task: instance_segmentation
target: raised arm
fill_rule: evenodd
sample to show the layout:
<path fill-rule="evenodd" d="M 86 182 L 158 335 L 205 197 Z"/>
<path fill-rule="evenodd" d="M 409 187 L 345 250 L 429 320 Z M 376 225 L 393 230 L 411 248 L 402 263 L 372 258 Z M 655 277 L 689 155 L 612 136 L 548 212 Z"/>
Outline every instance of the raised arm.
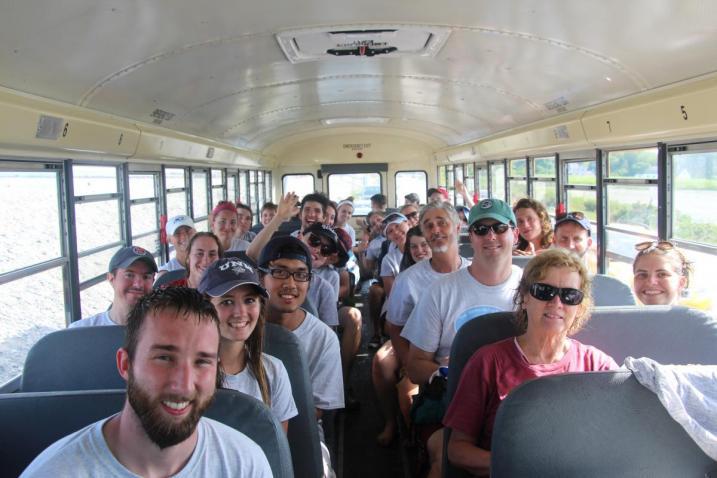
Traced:
<path fill-rule="evenodd" d="M 281 198 L 278 205 L 277 213 L 274 217 L 257 235 L 252 241 L 246 252 L 247 256 L 257 263 L 263 247 L 268 243 L 272 236 L 279 228 L 282 223 L 289 220 L 298 213 L 299 209 L 296 205 L 298 197 L 294 192 L 289 192 Z"/>

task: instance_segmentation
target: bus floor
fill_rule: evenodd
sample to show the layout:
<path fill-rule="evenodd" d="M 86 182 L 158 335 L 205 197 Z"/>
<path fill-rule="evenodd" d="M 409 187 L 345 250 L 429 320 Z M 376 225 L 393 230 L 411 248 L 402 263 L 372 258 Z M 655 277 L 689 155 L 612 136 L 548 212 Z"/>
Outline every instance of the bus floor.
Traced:
<path fill-rule="evenodd" d="M 404 446 L 407 442 L 405 430 L 401 430 L 391 445 L 387 447 L 378 445 L 376 438 L 383 426 L 383 418 L 379 410 L 371 378 L 371 364 L 374 352 L 369 350 L 367 346 L 371 335 L 371 328 L 367 305 L 364 297 L 356 295 L 356 307 L 361 310 L 363 319 L 361 348 L 354 362 L 349 382 L 355 398 L 359 405 L 356 409 L 343 411 L 336 416 L 335 445 L 336 454 L 334 464 L 338 478 L 352 478 L 367 477 L 384 478 L 411 477 L 409 463 L 412 463 L 410 447 Z"/>

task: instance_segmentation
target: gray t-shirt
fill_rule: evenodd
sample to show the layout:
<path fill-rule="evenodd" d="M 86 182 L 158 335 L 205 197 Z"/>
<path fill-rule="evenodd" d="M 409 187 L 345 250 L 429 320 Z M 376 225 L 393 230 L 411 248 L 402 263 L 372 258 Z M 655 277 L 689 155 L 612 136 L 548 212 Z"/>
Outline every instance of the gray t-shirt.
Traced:
<path fill-rule="evenodd" d="M 69 328 L 73 328 L 93 326 L 114 326 L 120 324 L 113 322 L 109 315 L 110 309 L 99 313 L 72 323 L 69 326 Z"/>
<path fill-rule="evenodd" d="M 449 273 L 440 273 L 435 271 L 432 267 L 428 259 L 417 263 L 402 272 L 397 276 L 388 299 L 386 309 L 387 313 L 386 318 L 389 322 L 397 326 L 401 327 L 405 326 L 409 316 L 415 307 L 420 297 L 428 291 L 434 281 L 441 277 L 447 276 Z M 461 257 L 459 269 L 465 268 L 470 264 L 470 260 Z"/>
<path fill-rule="evenodd" d="M 382 243 L 386 240 L 385 236 L 379 235 L 370 241 L 367 248 L 366 253 L 366 257 L 371 260 L 376 260 L 380 257 Z"/>
<path fill-rule="evenodd" d="M 388 250 L 381 263 L 381 267 L 379 275 L 382 277 L 397 277 L 400 271 L 400 264 L 403 258 L 403 254 L 395 243 L 391 243 Z"/>
<path fill-rule="evenodd" d="M 307 313 L 304 321 L 292 332 L 297 336 L 307 360 L 313 390 L 314 406 L 322 410 L 339 409 L 344 407 L 343 383 L 340 352 L 338 339 L 333 330 L 313 315 Z"/>
<path fill-rule="evenodd" d="M 334 267 L 330 266 L 324 266 L 317 269 L 313 269 L 313 275 L 317 275 L 321 277 L 327 281 L 331 285 L 335 292 L 335 296 L 334 300 L 335 304 L 338 302 L 340 290 L 340 276 L 338 271 Z"/>
<path fill-rule="evenodd" d="M 288 374 L 281 360 L 268 354 L 262 354 L 262 360 L 266 374 L 270 392 L 271 410 L 279 422 L 288 420 L 298 414 L 293 397 Z M 239 391 L 249 395 L 260 401 L 263 401 L 258 382 L 248 363 L 242 371 L 234 375 L 225 375 L 223 387 Z"/>
<path fill-rule="evenodd" d="M 307 297 L 316 310 L 319 315 L 320 320 L 328 325 L 333 327 L 338 326 L 337 295 L 332 285 L 324 279 L 318 275 L 312 274 Z"/>
<path fill-rule="evenodd" d="M 168 272 L 178 270 L 185 270 L 185 267 L 175 258 L 177 257 L 172 257 L 168 262 L 158 267 L 158 271 L 166 271 Z"/>
<path fill-rule="evenodd" d="M 195 448 L 189 460 L 179 472 L 172 476 L 176 478 L 205 477 L 272 477 L 270 466 L 263 452 L 259 446 L 243 434 L 223 424 L 207 418 L 201 418 L 197 426 L 198 440 Z M 111 417 L 94 423 L 56 442 L 36 457 L 21 476 L 22 478 L 71 477 L 75 478 L 114 477 L 138 478 L 122 465 L 111 452 L 102 433 L 102 427 Z"/>
<path fill-rule="evenodd" d="M 467 321 L 484 314 L 503 311 L 510 311 L 514 309 L 513 298 L 522 274 L 522 268 L 512 265 L 511 273 L 507 280 L 497 286 L 486 286 L 477 281 L 466 268 L 447 275 L 433 282 L 418 302 L 410 316 L 401 334 L 405 338 L 415 346 L 425 351 L 435 353 L 434 360 L 438 363 L 445 363 L 449 356 L 451 346 L 457 330 Z"/>

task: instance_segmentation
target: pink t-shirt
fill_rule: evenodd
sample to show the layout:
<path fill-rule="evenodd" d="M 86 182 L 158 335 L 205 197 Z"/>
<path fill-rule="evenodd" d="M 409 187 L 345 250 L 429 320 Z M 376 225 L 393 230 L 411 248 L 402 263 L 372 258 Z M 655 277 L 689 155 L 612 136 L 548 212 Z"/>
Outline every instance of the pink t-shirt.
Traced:
<path fill-rule="evenodd" d="M 573 372 L 612 370 L 619 368 L 614 360 L 609 356 L 595 347 L 585 345 L 571 338 L 570 347 L 561 360 L 555 363 L 545 364 L 530 364 L 516 344 L 514 337 L 480 348 L 468 361 L 462 373 L 458 387 L 443 420 L 444 425 L 476 438 L 476 445 L 486 450 L 490 450 L 494 422 L 498 407 L 511 390 L 525 381 L 543 376 Z"/>

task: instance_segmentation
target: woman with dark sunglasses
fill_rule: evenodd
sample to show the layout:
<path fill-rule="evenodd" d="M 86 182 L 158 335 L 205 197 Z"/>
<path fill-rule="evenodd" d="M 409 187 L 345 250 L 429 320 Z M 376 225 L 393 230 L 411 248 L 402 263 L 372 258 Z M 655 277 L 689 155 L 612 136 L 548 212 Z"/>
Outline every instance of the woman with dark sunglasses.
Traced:
<path fill-rule="evenodd" d="M 527 380 L 547 375 L 616 369 L 617 365 L 611 357 L 596 348 L 585 345 L 569 337 L 582 328 L 589 319 L 592 302 L 590 295 L 590 280 L 582 261 L 574 254 L 562 249 L 552 249 L 544 252 L 529 262 L 525 269 L 514 299 L 516 306 L 516 321 L 522 335 L 481 347 L 467 363 L 462 373 L 458 387 L 444 419 L 444 424 L 453 429 L 448 448 L 448 458 L 455 465 L 478 475 L 489 475 L 491 436 L 498 406 L 511 390 Z"/>
<path fill-rule="evenodd" d="M 635 294 L 643 305 L 673 305 L 678 303 L 683 293 L 689 285 L 689 278 L 692 271 L 692 264 L 678 248 L 671 241 L 647 241 L 636 245 L 637 254 L 633 263 L 633 271 L 634 275 L 633 286 Z"/>

